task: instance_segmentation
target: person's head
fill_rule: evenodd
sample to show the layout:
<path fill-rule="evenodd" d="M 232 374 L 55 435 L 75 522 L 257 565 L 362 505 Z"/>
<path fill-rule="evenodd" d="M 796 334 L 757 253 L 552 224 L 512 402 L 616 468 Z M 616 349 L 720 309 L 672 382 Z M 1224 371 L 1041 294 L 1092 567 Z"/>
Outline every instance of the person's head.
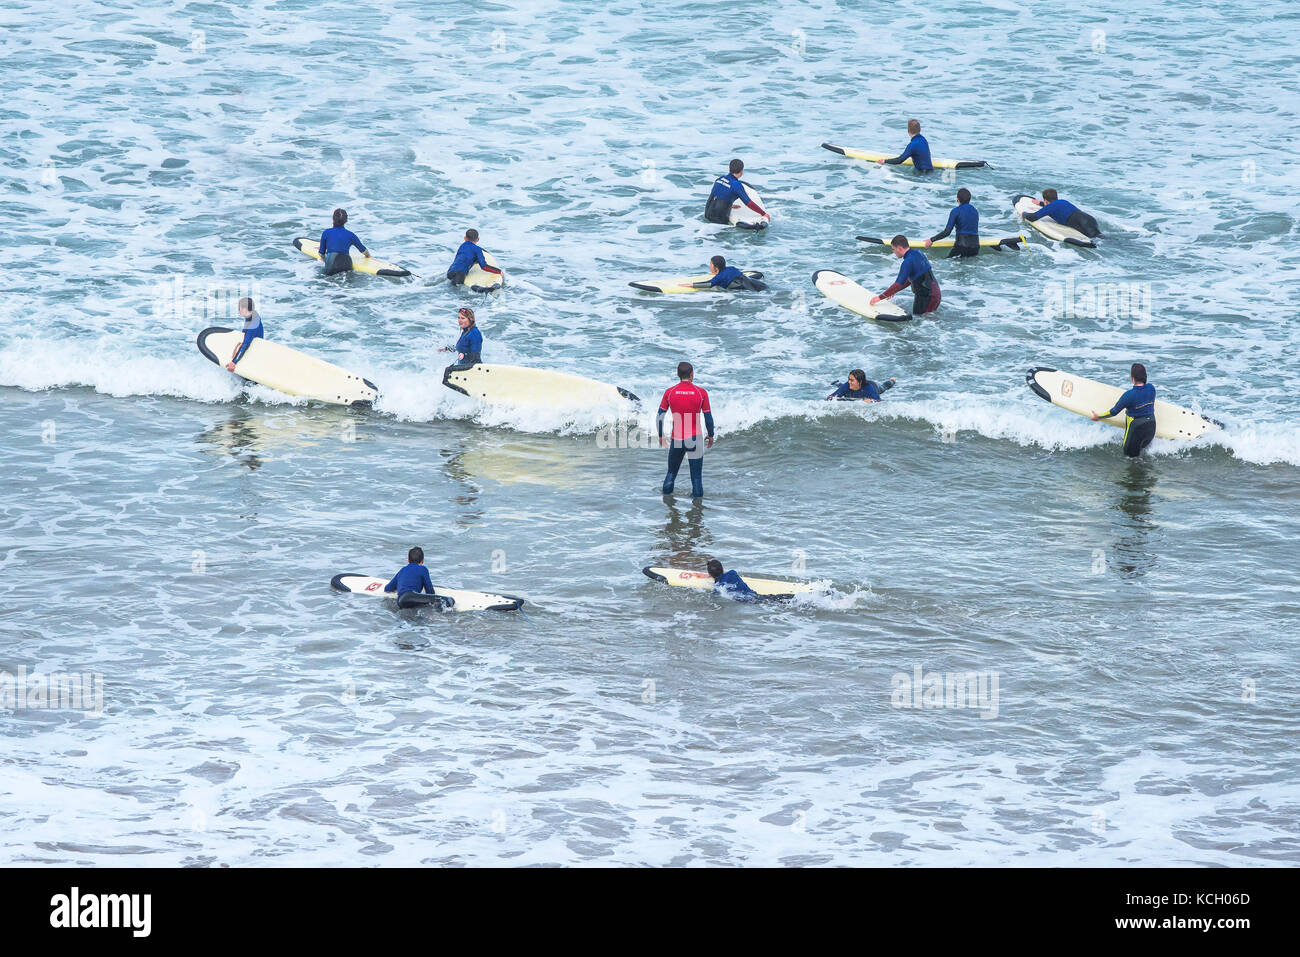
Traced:
<path fill-rule="evenodd" d="M 908 240 L 904 235 L 898 233 L 891 241 L 891 247 L 896 255 L 900 257 L 906 254 L 910 247 Z"/>
<path fill-rule="evenodd" d="M 848 383 L 851 390 L 861 390 L 865 385 L 866 379 L 865 372 L 860 369 L 854 369 L 849 372 L 848 377 Z"/>
<path fill-rule="evenodd" d="M 711 273 L 716 274 L 726 267 L 726 261 L 724 257 L 720 255 L 715 255 L 710 259 Z"/>
<path fill-rule="evenodd" d="M 479 232 L 475 229 L 471 228 L 466 230 L 465 236 L 465 240 L 477 244 L 479 240 Z"/>
<path fill-rule="evenodd" d="M 249 297 L 244 297 L 239 300 L 237 306 L 239 314 L 245 318 L 251 317 L 255 310 L 254 301 Z"/>
<path fill-rule="evenodd" d="M 1136 385 L 1143 385 L 1147 383 L 1147 371 L 1143 363 L 1133 363 L 1131 367 L 1131 380 Z"/>
<path fill-rule="evenodd" d="M 466 330 L 474 326 L 476 322 L 473 310 L 467 307 L 463 307 L 459 309 L 457 316 L 459 326 L 462 330 Z"/>
<path fill-rule="evenodd" d="M 421 547 L 416 546 L 411 548 L 408 552 L 408 562 L 414 564 L 423 564 L 425 558 L 424 553 Z"/>
<path fill-rule="evenodd" d="M 680 380 L 685 381 L 692 380 L 694 372 L 692 364 L 686 361 L 680 361 L 677 367 L 677 374 Z"/>
<path fill-rule="evenodd" d="M 336 208 L 333 212 L 332 219 L 334 227 L 342 227 L 347 223 L 348 217 L 347 211 L 341 208 Z"/>
<path fill-rule="evenodd" d="M 712 559 L 707 562 L 706 569 L 712 578 L 716 581 L 723 575 L 724 571 L 722 564 L 717 559 Z"/>
<path fill-rule="evenodd" d="M 739 159 L 732 159 L 729 164 L 729 173 L 732 175 L 738 176 L 742 175 L 744 168 L 743 162 Z"/>
<path fill-rule="evenodd" d="M 915 119 L 909 119 L 907 126 L 908 135 L 914 136 L 920 133 L 921 127 L 919 121 Z"/>
<path fill-rule="evenodd" d="M 970 191 L 964 187 L 959 189 L 957 196 L 958 204 L 965 204 L 970 202 L 972 197 Z"/>
<path fill-rule="evenodd" d="M 1054 202 L 1058 199 L 1058 192 L 1053 188 L 1047 188 L 1042 191 L 1043 200 L 1049 203 Z"/>

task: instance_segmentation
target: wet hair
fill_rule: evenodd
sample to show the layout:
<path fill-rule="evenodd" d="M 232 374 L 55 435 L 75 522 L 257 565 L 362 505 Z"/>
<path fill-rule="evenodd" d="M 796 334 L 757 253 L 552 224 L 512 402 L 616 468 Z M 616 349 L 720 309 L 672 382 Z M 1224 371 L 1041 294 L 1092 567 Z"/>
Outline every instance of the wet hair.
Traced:
<path fill-rule="evenodd" d="M 691 363 L 686 361 L 680 361 L 677 367 L 677 374 L 680 380 L 686 380 L 693 376 L 694 369 Z"/>
<path fill-rule="evenodd" d="M 254 302 L 251 297 L 244 297 L 239 300 L 238 304 L 238 308 L 245 309 L 245 308 L 251 312 L 255 312 Z"/>
<path fill-rule="evenodd" d="M 422 548 L 418 546 L 411 548 L 408 552 L 408 562 L 415 564 L 419 564 L 423 563 L 425 557 Z"/>
<path fill-rule="evenodd" d="M 472 228 L 466 230 L 465 239 L 473 243 L 477 243 L 479 239 L 479 234 L 477 230 Z"/>
<path fill-rule="evenodd" d="M 726 261 L 724 257 L 720 255 L 715 255 L 710 260 L 711 264 L 720 270 L 726 267 Z"/>
<path fill-rule="evenodd" d="M 1055 202 L 1058 198 L 1058 194 L 1056 190 L 1052 188 L 1047 188 L 1042 191 L 1042 196 L 1045 201 L 1049 202 Z"/>
<path fill-rule="evenodd" d="M 468 307 L 461 307 L 458 311 L 458 318 L 462 317 L 467 319 L 471 327 L 475 325 L 476 322 L 473 310 Z"/>
<path fill-rule="evenodd" d="M 864 388 L 867 381 L 864 370 L 859 369 L 854 369 L 849 372 L 849 377 L 857 379 L 861 385 L 859 386 Z"/>
<path fill-rule="evenodd" d="M 1147 384 L 1147 371 L 1144 364 L 1140 363 L 1134 363 L 1131 368 L 1131 378 L 1139 384 Z"/>
<path fill-rule="evenodd" d="M 891 247 L 897 247 L 910 248 L 910 245 L 906 237 L 902 234 L 897 234 L 891 241 Z"/>
<path fill-rule="evenodd" d="M 711 576 L 716 580 L 721 577 L 724 572 L 722 564 L 717 559 L 710 559 L 706 565 L 706 569 Z"/>
<path fill-rule="evenodd" d="M 908 135 L 917 135 L 920 131 L 921 127 L 919 121 L 916 119 L 909 119 L 907 126 Z"/>
<path fill-rule="evenodd" d="M 957 198 L 959 203 L 969 203 L 971 199 L 971 194 L 969 190 L 964 187 L 957 192 Z"/>
<path fill-rule="evenodd" d="M 729 170 L 730 174 L 739 176 L 743 172 L 744 166 L 743 162 L 739 159 L 732 159 L 729 163 Z"/>
<path fill-rule="evenodd" d="M 348 219 L 347 211 L 341 208 L 337 208 L 333 211 L 332 218 L 334 227 L 341 227 L 345 225 Z"/>

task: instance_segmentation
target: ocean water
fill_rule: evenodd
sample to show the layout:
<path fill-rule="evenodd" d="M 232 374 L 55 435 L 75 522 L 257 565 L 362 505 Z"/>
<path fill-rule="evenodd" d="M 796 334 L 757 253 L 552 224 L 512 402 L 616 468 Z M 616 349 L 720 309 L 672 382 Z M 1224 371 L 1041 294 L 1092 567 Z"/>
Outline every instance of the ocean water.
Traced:
<path fill-rule="evenodd" d="M 7 864 L 190 865 L 1293 864 L 1299 861 L 1300 403 L 1296 390 L 1300 13 L 1293 4 L 1039 3 L 481 3 L 14 3 L 0 11 L 0 207 L 9 231 L 0 321 L 0 734 L 0 860 Z M 897 267 L 853 237 L 937 232 L 959 184 L 972 189 L 985 236 L 1020 233 L 1009 198 L 1055 186 L 1102 222 L 1101 249 L 1027 248 L 934 267 L 945 294 L 939 315 L 895 327 L 860 319 L 817 294 L 810 274 L 831 267 L 883 290 Z M 198 354 L 193 338 L 251 292 L 273 338 L 367 375 L 383 393 L 373 412 L 311 406 L 239 382 Z M 1190 444 L 1159 440 L 1139 463 L 1122 460 L 1118 431 L 1049 406 L 1025 388 L 1025 370 L 1045 364 L 1121 385 L 1133 360 L 1146 361 L 1161 397 L 1211 414 L 1227 428 Z M 439 382 L 458 306 L 476 308 L 490 360 L 582 373 L 629 388 L 644 400 L 637 421 L 608 410 L 482 408 Z M 638 441 L 682 357 L 711 394 L 720 440 L 705 460 L 705 499 L 661 499 L 663 453 Z M 391 575 L 420 543 L 435 582 L 525 596 L 524 614 L 412 614 L 328 588 L 339 571 Z M 700 566 L 711 556 L 738 570 L 817 581 L 817 592 L 791 605 L 741 605 L 648 581 L 643 565 Z M 290 243 L 320 230 L 336 205 L 375 254 L 408 265 L 419 278 L 326 277 Z M 704 224 L 703 196 L 732 155 L 743 157 L 775 220 L 759 235 Z M 844 160 L 819 144 L 900 151 L 908 117 L 920 117 L 936 156 L 986 159 L 992 168 L 931 177 Z M 711 254 L 766 274 L 770 293 L 657 297 L 630 290 L 629 279 L 696 274 Z M 487 298 L 437 282 L 470 225 L 511 276 L 504 293 Z M 899 385 L 876 407 L 819 401 L 854 366 Z M 82 706 L 44 707 L 24 692 L 54 675 L 88 676 Z M 974 675 L 978 700 L 933 690 L 933 681 Z"/>

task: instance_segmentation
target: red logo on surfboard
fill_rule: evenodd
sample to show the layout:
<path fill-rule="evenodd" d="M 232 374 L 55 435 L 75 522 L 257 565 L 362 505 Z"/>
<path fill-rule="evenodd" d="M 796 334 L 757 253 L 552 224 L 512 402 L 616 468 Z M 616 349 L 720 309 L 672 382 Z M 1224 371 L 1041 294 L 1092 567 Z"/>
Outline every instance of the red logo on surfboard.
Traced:
<path fill-rule="evenodd" d="M 381 587 L 381 583 L 376 581 L 377 582 L 372 582 L 365 587 L 366 592 L 372 592 L 379 589 Z"/>

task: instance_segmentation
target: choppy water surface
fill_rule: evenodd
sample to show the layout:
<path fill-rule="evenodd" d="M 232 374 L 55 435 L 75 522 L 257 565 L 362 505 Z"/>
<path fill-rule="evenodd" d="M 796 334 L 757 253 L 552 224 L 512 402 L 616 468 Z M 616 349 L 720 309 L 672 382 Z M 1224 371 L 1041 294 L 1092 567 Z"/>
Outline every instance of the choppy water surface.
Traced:
<path fill-rule="evenodd" d="M 1300 401 L 1295 398 L 1299 14 L 1289 5 L 1092 4 L 1086 14 L 1034 3 L 750 4 L 739 36 L 728 4 L 494 3 L 477 12 L 419 4 L 285 3 L 11 4 L 2 12 L 1 205 L 10 233 L 0 359 L 0 673 L 100 675 L 99 709 L 1 708 L 0 814 L 6 863 L 319 864 L 1296 863 Z M 686 357 L 712 396 L 721 440 L 706 459 L 704 504 L 661 500 L 662 453 L 619 438 L 609 410 L 484 411 L 439 384 L 457 306 L 476 307 L 491 359 L 595 375 L 654 401 Z M 853 237 L 937 231 L 959 182 L 973 189 L 986 235 L 1017 233 L 1009 197 L 1053 185 L 1100 218 L 1106 236 L 1097 252 L 1045 246 L 935 266 L 945 295 L 940 317 L 893 328 L 858 319 L 812 289 L 812 271 L 831 267 L 883 289 L 896 267 Z M 247 393 L 193 348 L 232 290 L 255 292 L 271 336 L 367 375 L 383 390 L 373 413 L 297 405 L 261 388 Z M 1050 407 L 1024 387 L 1025 369 L 1047 364 L 1120 384 L 1133 359 L 1146 361 L 1162 397 L 1210 412 L 1229 428 L 1192 446 L 1159 440 L 1142 463 L 1122 461 L 1116 431 Z M 409 615 L 328 589 L 335 572 L 391 573 L 418 542 L 436 581 L 526 596 L 526 615 Z M 644 564 L 699 566 L 712 555 L 739 569 L 818 580 L 818 593 L 791 606 L 740 606 L 648 582 Z M 290 241 L 318 233 L 337 204 L 376 254 L 408 264 L 422 279 L 322 278 Z M 908 116 L 920 116 L 936 155 L 992 162 L 954 182 L 845 161 L 819 143 L 899 149 Z M 720 230 L 699 220 L 709 180 L 740 154 L 776 217 L 760 236 Z M 768 275 L 769 295 L 653 297 L 628 289 L 628 279 L 693 274 L 714 252 Z M 476 226 L 513 281 L 490 301 L 434 283 L 466 226 Z M 900 382 L 882 406 L 830 407 L 817 400 L 852 366 Z M 975 672 L 987 697 L 962 708 L 925 694 L 927 678 Z M 1141 315 L 1096 315 L 1090 297 L 1135 291 Z"/>

